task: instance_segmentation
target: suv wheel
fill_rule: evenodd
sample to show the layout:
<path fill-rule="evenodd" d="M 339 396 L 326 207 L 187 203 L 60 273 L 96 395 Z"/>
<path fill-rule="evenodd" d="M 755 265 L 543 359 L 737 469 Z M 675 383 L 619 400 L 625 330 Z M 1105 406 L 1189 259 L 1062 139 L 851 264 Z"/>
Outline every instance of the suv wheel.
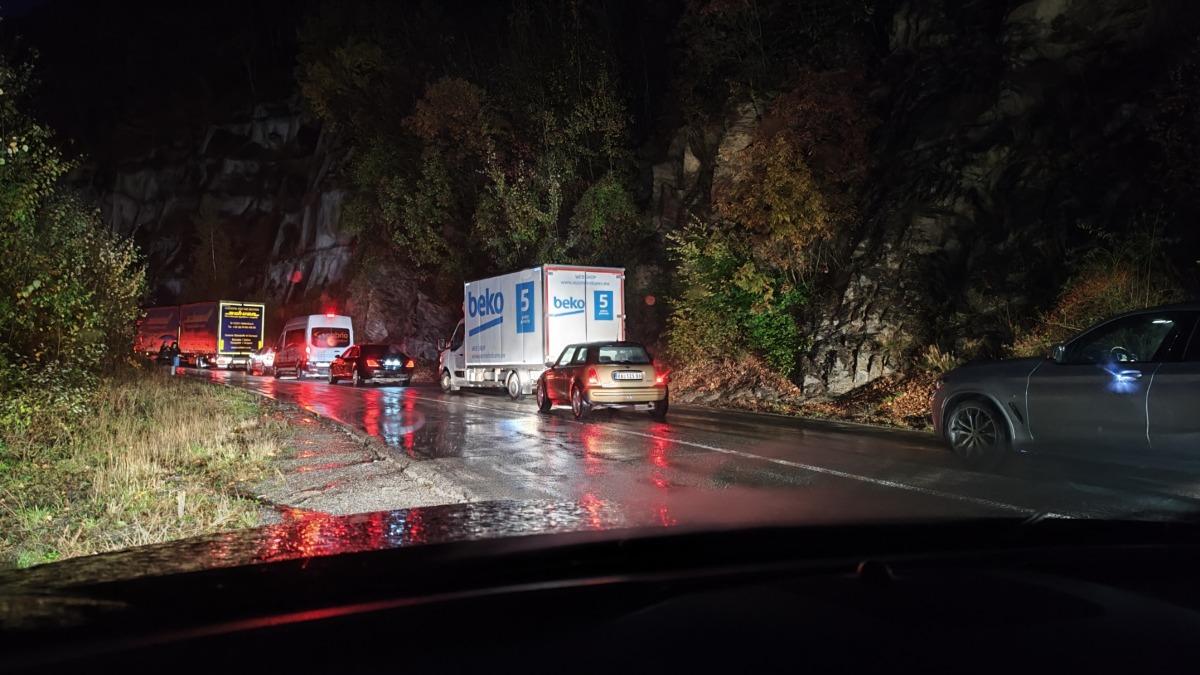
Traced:
<path fill-rule="evenodd" d="M 958 402 L 952 408 L 946 418 L 945 435 L 952 452 L 970 468 L 989 470 L 997 469 L 1009 453 L 1009 441 L 1005 421 L 994 406 L 984 400 L 972 398 Z"/>

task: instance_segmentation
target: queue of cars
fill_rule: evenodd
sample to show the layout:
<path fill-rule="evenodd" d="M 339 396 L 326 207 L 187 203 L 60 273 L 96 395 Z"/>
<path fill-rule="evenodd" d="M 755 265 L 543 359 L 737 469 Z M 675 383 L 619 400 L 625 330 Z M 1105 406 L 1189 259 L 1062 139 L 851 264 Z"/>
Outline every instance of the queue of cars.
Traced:
<path fill-rule="evenodd" d="M 1082 448 L 1092 457 L 1133 451 L 1164 458 L 1200 447 L 1200 428 L 1194 421 L 1200 406 L 1200 302 L 1139 310 L 1109 319 L 1056 347 L 1046 358 L 1008 360 L 960 367 L 942 376 L 931 402 L 933 426 L 954 454 L 971 467 L 995 468 L 1014 452 L 1068 452 Z M 658 368 L 643 345 L 625 340 L 624 269 L 548 264 L 464 284 L 464 314 L 448 340 L 438 341 L 438 380 L 446 393 L 468 388 L 502 388 L 514 400 L 534 393 L 539 411 L 547 412 L 557 405 L 569 406 L 576 419 L 596 409 L 623 407 L 646 411 L 663 420 L 669 407 L 668 375 Z M 351 317 L 332 313 L 300 316 L 287 320 L 275 344 L 248 351 L 262 331 L 262 304 L 221 301 L 173 308 L 151 308 L 139 332 L 138 350 L 170 337 L 170 328 L 196 343 L 197 367 L 233 367 L 243 363 L 250 374 L 326 378 L 330 384 L 411 384 L 415 362 L 395 345 L 356 343 Z"/>

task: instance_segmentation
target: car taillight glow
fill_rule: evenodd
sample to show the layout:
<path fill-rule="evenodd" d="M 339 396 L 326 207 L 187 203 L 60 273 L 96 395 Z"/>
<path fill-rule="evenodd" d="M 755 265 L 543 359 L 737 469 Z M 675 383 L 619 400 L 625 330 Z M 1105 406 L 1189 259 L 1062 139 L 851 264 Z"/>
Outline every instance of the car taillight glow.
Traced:
<path fill-rule="evenodd" d="M 589 369 L 587 377 L 587 383 L 590 385 L 598 385 L 600 384 L 597 372 L 594 368 Z"/>
<path fill-rule="evenodd" d="M 366 361 L 366 365 L 369 367 L 375 368 L 379 366 L 378 360 L 369 357 Z"/>
<path fill-rule="evenodd" d="M 655 379 L 655 385 L 663 385 L 667 384 L 668 378 L 668 372 L 656 372 Z"/>
<path fill-rule="evenodd" d="M 411 369 L 415 367 L 415 363 L 413 359 L 407 359 L 404 365 L 405 368 Z"/>
<path fill-rule="evenodd" d="M 332 312 L 329 312 L 324 315 L 328 318 L 333 318 L 337 315 L 336 314 Z"/>
<path fill-rule="evenodd" d="M 311 354 L 311 348 L 306 346 L 305 349 L 305 353 L 306 355 Z"/>

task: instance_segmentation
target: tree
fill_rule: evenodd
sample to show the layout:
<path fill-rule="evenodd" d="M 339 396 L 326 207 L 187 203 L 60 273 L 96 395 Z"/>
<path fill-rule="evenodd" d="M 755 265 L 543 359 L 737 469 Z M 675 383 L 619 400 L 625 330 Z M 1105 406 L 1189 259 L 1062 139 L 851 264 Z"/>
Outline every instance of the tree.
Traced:
<path fill-rule="evenodd" d="M 100 223 L 97 210 L 58 182 L 72 166 L 50 142 L 51 131 L 23 112 L 24 99 L 30 85 L 29 67 L 0 61 L 0 130 L 6 147 L 0 157 L 0 258 L 21 263 L 0 265 L 0 388 L 6 395 L 0 398 L 0 428 L 20 427 L 35 408 L 28 396 L 54 400 L 77 394 L 97 376 L 129 357 L 139 301 L 145 290 L 145 271 L 131 242 L 111 235 Z"/>
<path fill-rule="evenodd" d="M 186 285 L 185 293 L 190 301 L 199 301 L 216 299 L 228 295 L 233 289 L 235 259 L 231 239 L 225 230 L 224 222 L 212 211 L 202 211 L 194 220 L 195 233 L 192 240 L 191 269 Z"/>

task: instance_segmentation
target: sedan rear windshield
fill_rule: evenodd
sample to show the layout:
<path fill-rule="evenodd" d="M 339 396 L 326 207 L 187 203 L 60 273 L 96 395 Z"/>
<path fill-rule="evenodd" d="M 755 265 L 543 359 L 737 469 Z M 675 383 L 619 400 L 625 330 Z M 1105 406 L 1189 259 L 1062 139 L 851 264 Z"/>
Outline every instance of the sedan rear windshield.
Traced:
<path fill-rule="evenodd" d="M 627 345 L 623 346 L 602 346 L 597 348 L 597 363 L 602 364 L 606 363 L 623 364 L 647 364 L 651 363 L 649 355 L 644 348 L 638 345 Z"/>
<path fill-rule="evenodd" d="M 404 356 L 400 349 L 395 345 L 370 344 L 372 345 L 361 345 L 361 352 L 363 356 L 374 357 L 379 357 L 384 355 L 402 357 Z"/>
<path fill-rule="evenodd" d="M 344 348 L 350 345 L 350 331 L 346 328 L 320 327 L 314 327 L 311 332 L 311 342 L 313 346 L 323 348 Z"/>

